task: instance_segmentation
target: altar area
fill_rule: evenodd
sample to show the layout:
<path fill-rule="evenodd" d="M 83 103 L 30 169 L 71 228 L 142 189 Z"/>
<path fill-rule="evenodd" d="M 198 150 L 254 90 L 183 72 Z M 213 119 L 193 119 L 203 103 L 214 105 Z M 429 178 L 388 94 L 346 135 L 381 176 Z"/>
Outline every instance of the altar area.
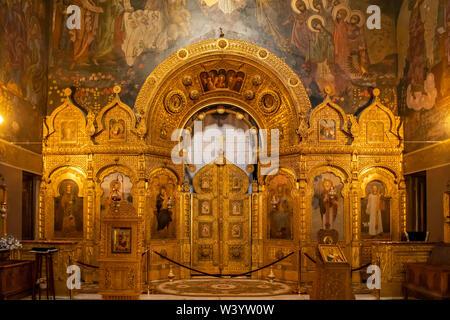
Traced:
<path fill-rule="evenodd" d="M 44 125 L 43 154 L 44 173 L 39 196 L 39 240 L 73 241 L 63 246 L 56 271 L 60 292 L 64 290 L 68 260 L 99 268 L 82 267 L 82 277 L 84 282 L 98 282 L 100 294 L 107 299 L 136 299 L 144 291 L 146 278 L 152 281 L 167 279 L 170 271 L 178 279 L 191 279 L 192 271 L 169 263 L 159 255 L 145 253 L 153 250 L 185 266 L 214 274 L 237 274 L 260 268 L 291 253 L 297 252 L 271 268 L 266 268 L 251 274 L 253 279 L 266 279 L 272 271 L 276 280 L 305 283 L 312 282 L 316 267 L 304 254 L 315 256 L 320 237 L 327 235 L 339 245 L 352 269 L 381 260 L 384 282 L 397 281 L 401 268 L 401 261 L 386 260 L 393 241 L 399 241 L 406 230 L 406 191 L 402 168 L 403 128 L 400 119 L 379 100 L 380 90 L 374 89 L 372 102 L 356 115 L 347 113 L 327 95 L 318 107 L 312 108 L 306 91 L 298 76 L 281 60 L 268 50 L 243 41 L 220 38 L 194 44 L 179 50 L 161 63 L 148 77 L 141 89 L 133 109 L 121 101 L 121 89 L 116 85 L 114 99 L 96 113 L 87 106 L 75 105 L 70 88 L 65 91 L 65 102 L 46 117 Z M 173 160 L 173 150 L 182 142 L 173 132 L 181 128 L 193 133 L 198 122 L 204 126 L 226 124 L 232 127 L 257 133 L 267 129 L 269 141 L 275 128 L 279 138 L 278 168 L 270 168 L 270 147 L 256 163 L 240 166 L 222 155 L 211 162 L 198 165 L 182 161 L 177 165 Z M 425 244 L 409 251 L 408 257 L 417 262 L 425 258 L 430 245 Z M 215 88 L 208 86 L 208 80 L 216 76 L 229 84 Z M 362 281 L 360 272 L 352 272 L 352 282 L 359 285 Z M 175 151 L 182 159 L 187 150 L 181 147 Z M 388 251 L 376 244 L 384 240 Z M 385 293 L 395 297 L 397 288 Z"/>

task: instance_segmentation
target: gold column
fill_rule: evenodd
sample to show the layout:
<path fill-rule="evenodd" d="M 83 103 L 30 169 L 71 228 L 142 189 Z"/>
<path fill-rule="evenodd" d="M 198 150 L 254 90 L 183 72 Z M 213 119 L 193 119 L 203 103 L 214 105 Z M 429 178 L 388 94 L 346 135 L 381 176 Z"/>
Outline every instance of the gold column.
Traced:
<path fill-rule="evenodd" d="M 146 169 L 145 166 L 145 156 L 141 153 L 138 158 L 138 168 L 137 173 L 138 177 L 137 190 L 138 199 L 137 210 L 137 215 L 141 222 L 137 224 L 137 228 L 138 240 L 137 244 L 138 250 L 138 267 L 137 272 L 141 277 L 144 264 L 144 258 L 148 262 L 147 256 L 142 254 L 147 248 L 145 241 L 146 237 L 145 236 L 146 229 L 145 218 L 145 214 L 147 201 L 147 184 L 145 174 Z M 142 292 L 142 288 L 143 282 L 139 280 L 138 285 L 139 291 Z M 149 284 L 147 284 L 147 290 L 149 290 Z"/>
<path fill-rule="evenodd" d="M 258 268 L 262 266 L 264 261 L 263 260 L 264 253 L 263 242 L 263 227 L 262 218 L 263 216 L 261 208 L 265 207 L 260 205 L 263 203 L 262 197 L 262 193 L 259 186 L 257 182 L 253 182 L 251 200 L 251 207 L 249 208 L 250 212 L 251 220 L 252 253 L 251 255 L 252 263 L 252 268 Z M 262 278 L 263 276 L 262 270 L 253 275 L 258 278 Z"/>
<path fill-rule="evenodd" d="M 98 240 L 95 236 L 94 225 L 95 227 L 95 189 L 93 163 L 93 155 L 89 153 L 87 163 L 87 177 L 85 197 L 86 197 L 86 219 L 85 217 L 86 224 L 85 229 L 86 235 L 85 244 L 82 249 L 87 263 L 95 265 L 97 263 L 96 259 L 98 256 L 98 249 L 99 245 Z M 97 279 L 98 275 L 96 270 L 86 270 L 85 275 L 85 280 L 89 282 Z"/>
<path fill-rule="evenodd" d="M 360 185 L 358 177 L 358 159 L 357 154 L 353 154 L 351 163 L 352 173 L 351 183 L 350 190 L 350 209 L 352 220 L 351 224 L 352 240 L 351 249 L 352 255 L 351 264 L 352 268 L 358 268 L 360 265 L 361 246 L 360 235 L 360 230 L 361 220 L 360 211 L 361 213 L 360 204 Z M 360 283 L 360 277 L 360 272 L 352 272 L 352 282 Z"/>
<path fill-rule="evenodd" d="M 87 209 L 86 230 L 87 240 L 94 240 L 94 228 L 93 230 L 95 216 L 94 212 L 95 186 L 93 178 L 93 171 L 92 154 L 89 154 L 88 159 L 87 182 L 87 190 L 86 194 L 87 200 Z"/>
<path fill-rule="evenodd" d="M 399 184 L 399 203 L 400 225 L 400 232 L 396 234 L 394 232 L 394 239 L 392 240 L 401 240 L 401 236 L 405 231 L 406 233 L 407 219 L 407 199 L 406 184 L 402 176 L 400 181 Z"/>
<path fill-rule="evenodd" d="M 45 207 L 45 203 L 47 188 L 46 182 L 43 180 L 40 185 L 39 200 L 39 206 L 38 227 L 38 238 L 41 240 L 45 239 L 45 213 L 46 209 Z"/>
<path fill-rule="evenodd" d="M 191 245 L 190 241 L 191 235 L 191 206 L 192 206 L 190 190 L 190 186 L 188 182 L 185 182 L 180 188 L 180 193 L 179 191 L 177 210 L 179 210 L 179 218 L 180 242 L 180 254 L 181 262 L 185 265 L 191 266 Z M 190 278 L 190 271 L 184 268 L 180 268 L 180 278 Z"/>
<path fill-rule="evenodd" d="M 307 171 L 306 166 L 306 160 L 304 155 L 300 155 L 299 170 L 300 168 L 299 185 L 299 210 L 300 232 L 299 236 L 300 242 L 300 250 L 307 240 L 307 236 L 306 213 L 306 189 L 308 184 L 306 174 Z"/>
<path fill-rule="evenodd" d="M 307 172 L 306 164 L 306 160 L 304 155 L 300 155 L 299 170 L 298 196 L 299 206 L 299 222 L 300 227 L 299 234 L 299 251 L 298 268 L 299 272 L 298 279 L 298 293 L 305 292 L 305 288 L 302 286 L 301 281 L 303 281 L 305 272 L 307 266 L 307 262 L 303 253 L 303 248 L 306 244 L 307 240 L 307 235 L 306 212 L 307 207 L 306 202 L 307 187 L 308 187 L 306 171 Z"/>

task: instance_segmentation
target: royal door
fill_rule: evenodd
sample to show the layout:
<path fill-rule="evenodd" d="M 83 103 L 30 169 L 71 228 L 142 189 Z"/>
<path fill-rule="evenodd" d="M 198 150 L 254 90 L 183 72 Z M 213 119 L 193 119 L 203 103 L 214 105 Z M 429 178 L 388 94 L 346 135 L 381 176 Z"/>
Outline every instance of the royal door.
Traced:
<path fill-rule="evenodd" d="M 251 197 L 248 192 L 249 186 L 249 178 L 243 170 L 225 160 L 215 162 L 204 167 L 198 171 L 193 180 L 194 189 L 192 210 L 191 259 L 192 267 L 212 274 L 236 274 L 248 271 L 251 266 Z"/>

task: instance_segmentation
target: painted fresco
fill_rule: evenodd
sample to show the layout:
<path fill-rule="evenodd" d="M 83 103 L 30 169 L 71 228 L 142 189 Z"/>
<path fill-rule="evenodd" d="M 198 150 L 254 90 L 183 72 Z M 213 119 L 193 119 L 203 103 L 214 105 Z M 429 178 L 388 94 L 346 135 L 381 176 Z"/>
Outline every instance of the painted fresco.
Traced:
<path fill-rule="evenodd" d="M 324 87 L 332 88 L 332 100 L 342 106 L 346 112 L 352 112 L 369 103 L 372 87 L 382 87 L 382 103 L 395 111 L 405 116 L 405 136 L 407 152 L 425 146 L 430 142 L 449 139 L 448 121 L 450 114 L 445 97 L 450 92 L 449 77 L 450 48 L 449 31 L 450 5 L 448 0 L 404 0 L 400 2 L 375 0 L 112 0 L 57 0 L 51 1 L 9 0 L 0 2 L 0 113 L 6 121 L 0 128 L 0 138 L 12 141 L 37 141 L 41 131 L 39 123 L 43 113 L 50 113 L 62 102 L 64 88 L 76 86 L 75 100 L 82 105 L 88 105 L 96 111 L 113 99 L 113 85 L 121 85 L 123 101 L 132 106 L 148 74 L 168 56 L 180 48 L 198 41 L 217 38 L 221 27 L 226 37 L 248 41 L 267 48 L 286 61 L 300 77 L 314 106 L 322 101 Z M 80 30 L 69 30 L 66 26 L 66 6 L 73 3 L 81 8 L 82 18 Z M 381 6 L 381 30 L 369 30 L 365 25 L 367 7 L 373 4 Z M 218 75 L 216 83 L 207 90 L 219 88 L 225 84 L 229 87 L 229 79 L 222 83 Z M 23 146 L 39 152 L 40 145 L 28 144 Z M 46 80 L 47 64 L 50 72 Z"/>
<path fill-rule="evenodd" d="M 181 47 L 203 40 L 219 38 L 221 27 L 226 37 L 248 41 L 267 48 L 286 61 L 300 76 L 314 106 L 322 101 L 325 87 L 331 87 L 334 101 L 338 101 L 347 112 L 355 111 L 370 100 L 371 87 L 390 87 L 384 91 L 383 103 L 396 110 L 396 91 L 393 86 L 396 80 L 395 5 L 381 3 L 383 26 L 382 30 L 369 30 L 366 26 L 366 9 L 374 1 L 316 0 L 157 0 L 75 0 L 70 3 L 80 6 L 83 17 L 80 30 L 69 30 L 64 26 L 67 16 L 63 15 L 67 4 L 62 0 L 56 0 L 53 8 L 54 24 L 51 42 L 49 108 L 49 112 L 60 103 L 60 93 L 63 88 L 75 85 L 78 89 L 74 98 L 84 105 L 91 105 L 95 111 L 111 99 L 113 86 L 117 84 L 122 87 L 122 98 L 128 105 L 133 105 L 139 90 L 148 75 L 161 61 Z M 229 73 L 220 75 L 219 69 L 217 75 L 204 75 L 205 91 L 229 87 Z M 208 78 L 214 81 L 208 87 Z"/>
<path fill-rule="evenodd" d="M 450 92 L 450 68 L 450 0 L 404 0 L 399 15 L 397 25 L 399 69 L 401 103 L 399 107 L 405 118 L 405 130 L 406 150 L 410 151 L 427 146 L 431 143 L 450 138 L 449 124 L 450 114 L 447 97 Z"/>
<path fill-rule="evenodd" d="M 41 135 L 41 121 L 45 108 L 47 93 L 47 83 L 46 79 L 48 54 L 47 38 L 49 3 L 45 1 L 23 0 L 0 1 L 0 115 L 6 120 L 0 127 L 0 138 L 10 141 L 20 142 L 24 141 L 31 142 L 38 142 Z M 41 150 L 39 144 L 25 144 L 21 146 L 37 151 Z"/>

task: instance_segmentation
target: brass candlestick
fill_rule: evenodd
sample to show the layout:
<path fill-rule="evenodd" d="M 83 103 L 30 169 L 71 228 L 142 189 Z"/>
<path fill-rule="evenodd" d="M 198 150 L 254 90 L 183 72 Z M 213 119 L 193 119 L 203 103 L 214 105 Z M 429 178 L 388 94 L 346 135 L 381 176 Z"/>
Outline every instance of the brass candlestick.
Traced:
<path fill-rule="evenodd" d="M 268 276 L 268 277 L 271 283 L 272 282 L 273 282 L 276 276 L 275 275 L 273 271 L 273 266 L 270 267 L 270 272 Z"/>
<path fill-rule="evenodd" d="M 173 273 L 172 264 L 170 264 L 169 267 L 169 271 L 168 278 L 171 283 L 175 277 L 175 274 Z"/>

